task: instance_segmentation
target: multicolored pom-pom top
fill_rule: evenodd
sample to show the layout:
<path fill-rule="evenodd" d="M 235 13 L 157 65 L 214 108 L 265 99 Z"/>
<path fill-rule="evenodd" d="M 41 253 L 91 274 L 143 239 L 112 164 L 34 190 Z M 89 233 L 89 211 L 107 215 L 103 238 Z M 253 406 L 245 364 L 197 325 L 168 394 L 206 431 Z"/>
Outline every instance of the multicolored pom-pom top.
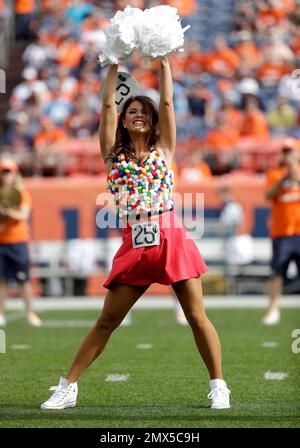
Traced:
<path fill-rule="evenodd" d="M 150 154 L 147 160 L 143 163 L 136 163 L 132 161 L 127 162 L 124 154 L 118 155 L 118 161 L 114 163 L 111 171 L 108 176 L 108 187 L 115 198 L 116 208 L 118 214 L 120 218 L 127 216 L 138 215 L 151 212 L 152 214 L 156 214 L 172 210 L 174 205 L 172 198 L 173 182 L 173 171 L 168 169 L 165 161 L 155 148 L 151 148 Z"/>

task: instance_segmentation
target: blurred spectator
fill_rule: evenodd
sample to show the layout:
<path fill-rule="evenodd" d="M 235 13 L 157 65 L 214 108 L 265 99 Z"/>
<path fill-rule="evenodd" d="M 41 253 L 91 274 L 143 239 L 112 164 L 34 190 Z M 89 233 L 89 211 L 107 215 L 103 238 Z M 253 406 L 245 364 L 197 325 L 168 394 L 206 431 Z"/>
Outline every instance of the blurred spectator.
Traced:
<path fill-rule="evenodd" d="M 28 39 L 31 35 L 31 27 L 33 20 L 35 16 L 36 7 L 35 0 L 15 0 L 15 4 L 14 6 L 16 17 L 15 15 L 16 20 L 15 24 L 16 34 L 16 39 L 19 40 Z"/>
<path fill-rule="evenodd" d="M 241 128 L 243 120 L 243 113 L 236 106 L 239 97 L 237 93 L 233 90 L 228 90 L 223 93 L 223 103 L 220 109 L 216 110 L 216 117 L 221 119 L 224 124 L 229 127 L 233 127 L 235 129 L 239 132 Z"/>
<path fill-rule="evenodd" d="M 183 161 L 180 165 L 180 177 L 181 181 L 188 183 L 195 183 L 199 182 L 205 178 L 211 177 L 212 175 L 209 165 L 202 159 L 202 155 L 199 151 L 195 151 L 186 158 Z"/>
<path fill-rule="evenodd" d="M 10 14 L 11 14 L 9 9 L 6 5 L 4 1 L 5 0 L 0 0 L 0 32 L 3 27 L 5 21 L 9 18 Z"/>
<path fill-rule="evenodd" d="M 59 65 L 67 66 L 71 71 L 72 74 L 77 74 L 79 70 L 79 65 L 82 59 L 83 55 L 83 51 L 82 47 L 75 37 L 69 35 L 63 39 L 63 40 L 60 44 L 57 54 L 57 61 Z"/>
<path fill-rule="evenodd" d="M 123 10 L 127 5 L 131 5 L 130 6 L 142 9 L 145 9 L 145 1 L 143 0 L 114 0 L 114 4 L 115 10 Z"/>
<path fill-rule="evenodd" d="M 294 56 L 298 61 L 299 63 L 300 57 L 300 20 L 299 21 L 299 25 L 296 27 L 291 39 L 290 46 L 290 47 L 293 52 Z M 300 2 L 299 4 L 299 11 L 300 9 Z M 299 19 L 300 19 L 300 15 L 299 14 Z"/>
<path fill-rule="evenodd" d="M 57 50 L 53 44 L 49 42 L 48 38 L 48 34 L 44 32 L 39 33 L 37 42 L 31 43 L 25 50 L 22 58 L 25 63 L 32 68 L 36 69 L 37 71 L 41 69 L 45 66 L 54 62 L 56 55 Z"/>
<path fill-rule="evenodd" d="M 99 118 L 93 111 L 88 108 L 85 97 L 86 96 L 80 95 L 75 100 L 74 108 L 73 112 L 68 119 L 66 125 L 69 130 L 71 135 L 79 138 L 84 137 L 88 137 L 94 134 L 97 130 L 99 126 Z"/>
<path fill-rule="evenodd" d="M 4 140 L 4 144 L 9 146 L 12 152 L 22 158 L 22 154 L 33 150 L 33 140 L 31 136 L 28 131 L 29 120 L 29 116 L 24 112 L 20 112 L 14 116 L 14 120 L 9 129 L 5 135 Z"/>
<path fill-rule="evenodd" d="M 196 12 L 197 8 L 197 1 L 195 0 L 165 0 L 161 2 L 161 3 L 169 5 L 178 9 L 178 12 L 181 17 L 185 17 L 190 15 Z"/>
<path fill-rule="evenodd" d="M 104 18 L 102 13 L 98 11 L 94 13 L 85 20 L 81 25 L 81 41 L 84 53 L 85 60 L 97 60 L 98 55 L 102 50 L 104 46 L 105 42 L 105 37 L 103 29 L 107 24 L 107 19 Z"/>
<path fill-rule="evenodd" d="M 11 97 L 11 101 L 12 105 L 16 107 L 24 105 L 27 100 L 34 94 L 38 100 L 42 104 L 47 102 L 50 98 L 50 93 L 46 83 L 38 79 L 38 73 L 36 69 L 32 67 L 27 67 L 22 71 L 22 76 L 25 80 L 14 88 Z"/>
<path fill-rule="evenodd" d="M 39 131 L 41 127 L 40 122 L 41 109 L 40 108 L 39 102 L 36 95 L 34 94 L 28 98 L 25 102 L 23 110 L 27 115 L 30 119 L 27 126 L 27 131 L 31 138 L 33 138 Z M 23 112 L 16 112 L 17 117 L 18 115 Z"/>
<path fill-rule="evenodd" d="M 41 6 L 43 11 L 48 14 L 53 12 L 56 11 L 59 13 L 60 13 L 64 12 L 67 8 L 69 6 L 70 2 L 69 0 L 40 0 Z"/>
<path fill-rule="evenodd" d="M 34 138 L 35 158 L 35 175 L 63 175 L 65 171 L 65 155 L 62 150 L 63 140 L 65 140 L 67 136 L 66 132 L 62 128 L 56 127 L 53 121 L 48 117 L 42 117 L 41 121 L 42 129 Z"/>
<path fill-rule="evenodd" d="M 196 42 L 186 42 L 185 47 L 185 53 L 183 61 L 184 61 L 184 71 L 188 76 L 195 75 L 199 76 L 204 69 L 206 61 L 206 55 L 202 51 L 200 44 Z"/>
<path fill-rule="evenodd" d="M 270 325 L 278 324 L 280 320 L 279 300 L 283 289 L 283 279 L 286 277 L 288 266 L 293 259 L 296 263 L 299 276 L 300 274 L 300 163 L 299 150 L 295 141 L 291 139 L 284 140 L 282 148 L 281 161 L 279 166 L 267 172 L 266 181 L 266 199 L 271 202 L 271 211 L 269 225 L 270 235 L 272 239 L 273 251 L 271 263 L 272 271 L 269 288 L 269 298 L 270 302 L 269 307 L 263 319 L 263 324 Z"/>
<path fill-rule="evenodd" d="M 278 99 L 278 103 L 268 109 L 267 114 L 267 118 L 270 127 L 272 131 L 278 135 L 286 135 L 290 131 L 295 129 L 297 125 L 297 114 L 295 108 L 289 104 L 288 99 L 281 95 Z"/>
<path fill-rule="evenodd" d="M 261 61 L 261 53 L 257 45 L 254 43 L 252 33 L 248 31 L 241 31 L 235 36 L 238 42 L 234 49 L 237 54 L 240 58 L 248 61 L 250 67 L 254 69 L 258 67 Z"/>
<path fill-rule="evenodd" d="M 236 144 L 238 140 L 238 132 L 233 126 L 228 124 L 222 116 L 217 117 L 215 126 L 208 132 L 204 139 L 204 146 L 212 151 L 226 150 L 229 151 L 234 149 Z"/>
<path fill-rule="evenodd" d="M 283 64 L 288 64 L 292 62 L 294 58 L 294 54 L 291 48 L 282 38 L 281 33 L 279 29 L 271 29 L 269 34 L 268 41 L 263 47 L 262 58 L 269 58 L 272 60 L 276 60 Z"/>
<path fill-rule="evenodd" d="M 190 88 L 187 96 L 188 100 L 189 108 L 192 115 L 202 118 L 204 122 L 210 122 L 211 120 L 212 112 L 213 108 L 212 107 L 213 95 L 199 80 L 194 86 Z"/>
<path fill-rule="evenodd" d="M 64 125 L 66 121 L 70 116 L 73 110 L 74 106 L 69 97 L 60 90 L 53 90 L 51 94 L 52 98 L 50 102 L 44 107 L 43 111 L 46 116 L 48 116 L 55 125 L 60 126 Z"/>
<path fill-rule="evenodd" d="M 67 241 L 63 256 L 61 261 L 62 265 L 68 268 L 68 278 L 63 279 L 64 289 L 68 287 L 67 283 L 71 278 L 72 284 L 72 290 L 66 292 L 74 296 L 85 296 L 87 293 L 87 289 L 88 277 L 92 275 L 96 270 L 96 256 L 95 245 L 92 240 L 82 239 L 71 239 Z"/>
<path fill-rule="evenodd" d="M 78 26 L 79 25 L 83 22 L 85 18 L 93 13 L 94 9 L 93 5 L 83 0 L 77 0 L 74 4 L 71 3 L 69 7 L 66 9 L 65 13 L 65 17 L 70 20 L 73 24 Z"/>
<path fill-rule="evenodd" d="M 238 32 L 242 31 L 246 31 L 251 33 L 256 31 L 256 11 L 252 0 L 248 0 L 250 1 L 236 2 L 234 10 L 233 23 L 233 29 Z"/>
<path fill-rule="evenodd" d="M 291 101 L 298 102 L 300 105 L 300 87 L 299 85 L 300 73 L 299 69 L 296 69 L 295 72 L 288 75 L 283 76 L 280 81 L 279 85 L 278 90 L 279 95 L 286 98 Z"/>
<path fill-rule="evenodd" d="M 268 138 L 269 134 L 269 130 L 267 121 L 263 113 L 259 109 L 258 104 L 255 98 L 248 98 L 246 105 L 246 108 L 240 131 L 240 136 L 246 137 L 246 136 L 254 138 L 263 140 Z"/>
<path fill-rule="evenodd" d="M 227 240 L 225 245 L 226 257 L 226 264 L 238 266 L 248 264 L 252 262 L 254 258 L 254 253 L 253 240 L 251 235 L 240 232 L 245 220 L 243 208 L 240 203 L 233 199 L 232 193 L 229 188 L 225 187 L 219 190 L 219 194 L 222 204 L 219 220 L 222 225 L 227 226 L 231 235 Z"/>
<path fill-rule="evenodd" d="M 207 133 L 203 140 L 203 147 L 213 174 L 218 175 L 224 174 L 230 171 L 233 167 L 235 163 L 235 150 L 239 135 L 237 130 L 232 126 L 223 121 L 223 117 L 217 117 L 215 126 Z"/>
<path fill-rule="evenodd" d="M 257 0 L 256 2 L 257 12 L 257 16 L 258 26 L 262 28 L 270 28 L 280 24 L 283 20 L 287 18 L 288 12 L 284 4 L 281 0 Z"/>
<path fill-rule="evenodd" d="M 277 57 L 271 54 L 267 54 L 264 58 L 264 61 L 256 73 L 256 79 L 264 85 L 269 86 L 277 86 L 279 81 L 286 72 L 286 68 L 283 61 L 282 61 Z"/>
<path fill-rule="evenodd" d="M 32 293 L 30 281 L 30 274 L 29 243 L 30 235 L 28 222 L 30 217 L 32 206 L 32 200 L 29 192 L 24 186 L 17 165 L 10 157 L 6 155 L 1 157 L 0 162 L 0 187 L 14 191 L 14 199 L 1 196 L 0 209 L 0 327 L 4 327 L 6 323 L 4 306 L 8 287 L 13 284 L 17 284 L 19 294 L 24 302 L 27 320 L 28 324 L 37 327 L 41 327 L 42 323 L 39 317 L 33 312 Z"/>
<path fill-rule="evenodd" d="M 227 77 L 233 76 L 237 69 L 239 64 L 239 57 L 236 52 L 229 47 L 224 37 L 217 37 L 214 41 L 213 48 L 211 52 L 207 55 L 206 62 L 206 70 L 216 75 Z"/>
<path fill-rule="evenodd" d="M 245 109 L 249 99 L 255 99 L 258 103 L 261 110 L 265 109 L 264 105 L 260 97 L 259 98 L 260 90 L 259 85 L 257 81 L 255 79 L 251 78 L 243 78 L 238 85 L 238 90 L 241 95 L 240 108 L 241 109 Z"/>
<path fill-rule="evenodd" d="M 47 80 L 47 84 L 49 88 L 52 92 L 55 91 L 59 91 L 65 96 L 71 100 L 75 97 L 79 90 L 79 81 L 75 77 L 71 75 L 69 67 L 65 66 L 58 66 L 56 72 L 50 75 Z"/>
<path fill-rule="evenodd" d="M 222 204 L 219 218 L 221 223 L 225 225 L 232 226 L 233 228 L 233 233 L 236 233 L 239 227 L 242 223 L 244 218 L 244 212 L 242 206 L 236 201 L 233 198 L 229 188 L 228 187 L 224 187 L 219 190 L 219 196 Z"/>

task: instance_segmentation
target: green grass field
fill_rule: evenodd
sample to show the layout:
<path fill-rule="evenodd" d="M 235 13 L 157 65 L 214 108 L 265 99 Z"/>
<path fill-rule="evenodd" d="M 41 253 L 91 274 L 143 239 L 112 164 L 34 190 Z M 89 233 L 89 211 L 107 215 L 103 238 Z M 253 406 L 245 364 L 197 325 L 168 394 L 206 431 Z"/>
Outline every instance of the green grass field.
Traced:
<path fill-rule="evenodd" d="M 197 353 L 190 328 L 176 325 L 172 310 L 137 310 L 133 311 L 134 324 L 130 327 L 120 327 L 113 335 L 104 353 L 80 380 L 78 401 L 76 408 L 59 411 L 40 411 L 40 404 L 50 396 L 49 387 L 57 383 L 60 375 L 64 375 L 88 327 L 30 328 L 23 319 L 10 322 L 6 329 L 7 347 L 6 354 L 0 354 L 1 397 L 0 402 L 0 428 L 13 427 L 48 427 L 65 428 L 69 427 L 126 428 L 198 428 L 237 427 L 241 428 L 300 427 L 300 354 L 292 353 L 292 330 L 300 327 L 299 309 L 282 309 L 282 325 L 274 327 L 265 327 L 260 324 L 262 310 L 208 310 L 208 314 L 218 330 L 222 341 L 224 375 L 231 390 L 231 409 L 215 411 L 210 409 L 207 371 Z M 82 321 L 87 325 L 97 317 L 97 311 L 52 311 L 41 314 L 46 323 L 53 320 Z M 280 381 L 264 379 L 264 372 L 287 372 L 287 377 Z M 105 382 L 108 374 L 130 375 L 125 382 Z M 137 344 L 153 344 L 151 349 L 138 349 Z M 264 342 L 277 342 L 276 347 L 261 347 Z M 12 348 L 16 345 L 29 345 L 29 349 Z"/>

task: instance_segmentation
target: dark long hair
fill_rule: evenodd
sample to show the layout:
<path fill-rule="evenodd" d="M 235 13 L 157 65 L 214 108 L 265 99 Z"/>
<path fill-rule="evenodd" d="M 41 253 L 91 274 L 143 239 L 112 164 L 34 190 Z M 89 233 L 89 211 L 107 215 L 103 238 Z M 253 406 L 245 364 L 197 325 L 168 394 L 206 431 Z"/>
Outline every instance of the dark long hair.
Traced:
<path fill-rule="evenodd" d="M 137 101 L 142 104 L 146 115 L 150 125 L 150 131 L 146 145 L 148 147 L 154 146 L 158 139 L 159 134 L 158 119 L 158 112 L 155 103 L 149 97 L 140 95 L 138 96 L 133 96 L 127 99 L 119 116 L 117 126 L 115 143 L 107 156 L 107 160 L 113 162 L 117 161 L 119 153 L 123 153 L 128 161 L 140 162 L 136 157 L 135 149 L 133 147 L 128 131 L 123 124 L 127 110 L 134 101 Z"/>

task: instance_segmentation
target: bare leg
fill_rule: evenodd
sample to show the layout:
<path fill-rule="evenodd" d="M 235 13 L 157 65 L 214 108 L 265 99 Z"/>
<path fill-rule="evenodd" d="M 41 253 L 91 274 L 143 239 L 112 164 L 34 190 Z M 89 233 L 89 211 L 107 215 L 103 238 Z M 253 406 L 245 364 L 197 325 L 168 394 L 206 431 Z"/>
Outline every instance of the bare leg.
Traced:
<path fill-rule="evenodd" d="M 84 372 L 101 353 L 104 349 L 112 333 L 120 324 L 128 312 L 143 293 L 147 290 L 148 286 L 138 286 L 116 285 L 107 293 L 101 314 L 96 323 L 91 329 L 86 336 L 80 347 L 78 352 L 66 377 L 70 384 L 77 381 Z"/>
<path fill-rule="evenodd" d="M 7 284 L 5 280 L 0 280 L 0 315 L 4 315 L 5 313 L 5 301 L 7 290 Z"/>
<path fill-rule="evenodd" d="M 199 352 L 209 372 L 211 379 L 222 379 L 221 356 L 221 344 L 217 332 L 205 313 L 202 296 L 202 287 L 200 279 L 189 279 L 173 284 L 172 286 L 179 300 L 193 332 L 195 341 Z"/>
<path fill-rule="evenodd" d="M 27 314 L 33 312 L 32 305 L 32 294 L 31 285 L 29 281 L 25 281 L 27 282 L 20 283 L 19 286 L 19 290 L 21 298 L 24 300 L 25 308 L 25 310 Z"/>
<path fill-rule="evenodd" d="M 282 295 L 283 284 L 283 280 L 281 276 L 278 275 L 271 278 L 269 284 L 269 290 L 270 306 L 268 310 L 267 314 L 270 314 L 274 309 L 278 308 L 280 296 Z"/>
<path fill-rule="evenodd" d="M 174 301 L 174 311 L 176 322 L 181 325 L 186 326 L 188 325 L 188 322 L 185 315 L 180 303 L 179 302 L 175 293 L 171 288 L 170 293 Z"/>

